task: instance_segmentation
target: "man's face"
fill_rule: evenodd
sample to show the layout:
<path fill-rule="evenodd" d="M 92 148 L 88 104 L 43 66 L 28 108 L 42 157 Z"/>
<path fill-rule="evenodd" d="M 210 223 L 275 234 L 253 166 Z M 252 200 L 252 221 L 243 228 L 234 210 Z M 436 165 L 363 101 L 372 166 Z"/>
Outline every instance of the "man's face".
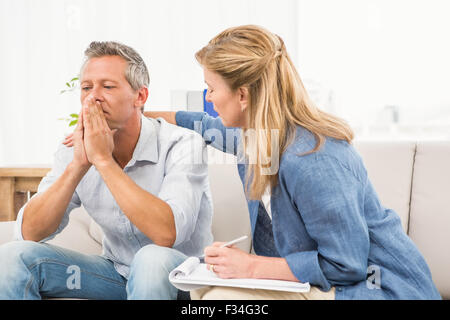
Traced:
<path fill-rule="evenodd" d="M 125 71 L 128 63 L 121 57 L 117 56 L 102 56 L 104 57 L 91 58 L 84 67 L 81 77 L 81 94 L 80 99 L 83 106 L 85 103 L 85 99 L 91 97 L 100 102 L 101 106 L 110 129 L 120 129 L 127 121 L 130 117 L 140 110 L 136 105 L 136 101 L 139 95 L 138 91 L 134 90 L 125 78 Z"/>

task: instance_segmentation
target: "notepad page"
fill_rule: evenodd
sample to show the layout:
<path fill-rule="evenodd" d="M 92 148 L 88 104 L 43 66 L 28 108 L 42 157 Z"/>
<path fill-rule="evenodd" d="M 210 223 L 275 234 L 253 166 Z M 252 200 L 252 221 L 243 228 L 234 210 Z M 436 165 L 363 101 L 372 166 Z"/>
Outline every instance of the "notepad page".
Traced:
<path fill-rule="evenodd" d="M 210 270 L 207 269 L 206 264 L 199 264 L 197 268 L 187 275 L 180 274 L 176 276 L 177 280 L 183 281 L 183 279 L 190 283 L 203 283 L 213 285 L 220 285 L 241 287 L 254 288 L 262 288 L 274 290 L 293 290 L 301 292 L 305 291 L 309 291 L 310 285 L 303 283 L 290 281 L 266 279 L 241 278 L 233 279 L 222 279 Z"/>
<path fill-rule="evenodd" d="M 180 265 L 174 270 L 171 272 L 173 276 L 173 277 L 178 278 L 185 277 L 189 275 L 195 271 L 198 266 L 199 266 L 200 262 L 199 258 L 195 257 L 190 257 L 187 259 Z"/>

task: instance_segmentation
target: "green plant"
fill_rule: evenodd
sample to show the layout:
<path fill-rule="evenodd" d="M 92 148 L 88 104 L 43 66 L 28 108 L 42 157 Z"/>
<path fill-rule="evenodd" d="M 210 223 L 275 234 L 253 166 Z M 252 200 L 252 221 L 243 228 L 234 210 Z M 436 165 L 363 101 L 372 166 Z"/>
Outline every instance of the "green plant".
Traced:
<path fill-rule="evenodd" d="M 71 81 L 66 82 L 67 89 L 62 90 L 61 89 L 60 94 L 63 94 L 67 92 L 72 92 L 78 87 L 79 83 L 79 78 L 77 77 L 75 77 L 70 80 Z M 63 120 L 69 122 L 69 127 L 76 125 L 78 120 L 78 114 L 74 113 L 73 113 L 69 115 L 69 118 L 58 118 L 58 120 Z"/>

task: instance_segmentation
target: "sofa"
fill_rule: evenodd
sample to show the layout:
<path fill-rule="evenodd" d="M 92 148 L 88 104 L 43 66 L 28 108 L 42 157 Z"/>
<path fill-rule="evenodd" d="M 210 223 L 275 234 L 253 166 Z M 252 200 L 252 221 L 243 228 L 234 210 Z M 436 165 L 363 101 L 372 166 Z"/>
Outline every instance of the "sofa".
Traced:
<path fill-rule="evenodd" d="M 417 246 L 429 265 L 435 283 L 443 299 L 450 299 L 450 249 L 450 207 L 447 203 L 450 197 L 450 141 L 404 141 L 392 142 L 370 141 L 355 141 L 354 146 L 362 157 L 371 180 L 383 205 L 393 209 L 399 214 L 405 231 Z M 248 240 L 238 245 L 241 249 L 252 252 L 248 211 L 242 185 L 237 172 L 235 157 L 208 147 L 208 163 L 214 210 L 212 230 L 215 241 L 227 241 L 245 234 L 249 236 Z M 102 231 L 81 206 L 71 212 L 69 225 L 49 243 L 57 245 L 88 254 L 100 254 L 102 250 Z M 0 222 L 0 245 L 12 239 L 14 222 Z"/>

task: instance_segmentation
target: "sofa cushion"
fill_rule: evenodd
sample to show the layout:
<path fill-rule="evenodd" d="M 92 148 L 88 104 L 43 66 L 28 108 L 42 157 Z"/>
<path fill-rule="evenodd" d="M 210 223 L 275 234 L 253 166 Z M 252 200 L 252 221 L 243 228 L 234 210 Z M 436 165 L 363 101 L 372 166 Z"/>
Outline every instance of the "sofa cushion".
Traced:
<path fill-rule="evenodd" d="M 244 235 L 248 236 L 247 240 L 236 245 L 239 248 L 248 252 L 251 252 L 251 232 L 248 208 L 244 193 L 243 187 L 237 169 L 237 161 L 235 156 L 227 154 L 208 146 L 208 167 L 211 191 L 212 193 L 214 212 L 212 226 L 212 232 L 214 237 L 214 241 L 221 241 L 226 242 Z"/>
<path fill-rule="evenodd" d="M 416 143 L 414 142 L 399 142 L 355 141 L 354 146 L 362 157 L 368 173 L 369 178 L 377 193 L 382 205 L 387 208 L 393 209 L 400 216 L 404 231 L 408 233 L 408 224 L 410 207 L 411 187 L 411 181 Z"/>
<path fill-rule="evenodd" d="M 89 234 L 98 244 L 102 245 L 103 238 L 104 234 L 100 226 L 92 219 L 91 218 L 91 222 L 89 226 Z"/>
<path fill-rule="evenodd" d="M 69 223 L 62 231 L 52 239 L 46 242 L 86 254 L 102 254 L 102 248 L 89 234 L 89 228 L 92 220 L 83 207 L 75 208 L 70 214 Z"/>
<path fill-rule="evenodd" d="M 414 168 L 409 233 L 411 238 L 424 256 L 431 270 L 434 281 L 443 298 L 450 299 L 450 279 L 449 275 L 450 257 L 450 207 L 449 203 L 450 189 L 450 142 L 418 142 Z"/>
<path fill-rule="evenodd" d="M 0 222 L 0 245 L 4 244 L 13 240 L 13 236 L 14 232 L 15 221 L 7 221 L 3 222 Z"/>

